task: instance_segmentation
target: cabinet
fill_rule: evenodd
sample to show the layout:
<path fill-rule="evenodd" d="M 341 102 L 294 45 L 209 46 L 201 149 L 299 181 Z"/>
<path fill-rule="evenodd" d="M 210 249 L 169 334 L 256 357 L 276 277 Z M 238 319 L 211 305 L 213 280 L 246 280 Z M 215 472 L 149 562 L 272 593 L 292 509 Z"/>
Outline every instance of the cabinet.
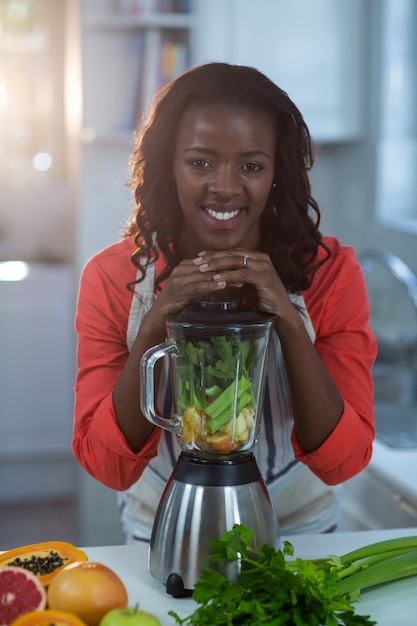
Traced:
<path fill-rule="evenodd" d="M 73 385 L 75 365 L 73 327 L 74 305 L 74 279 L 72 265 L 50 265 L 34 263 L 27 266 L 28 274 L 24 280 L 0 281 L 0 460 L 0 505 L 28 500 L 33 500 L 72 497 L 75 490 L 75 464 L 70 447 L 72 428 Z"/>
<path fill-rule="evenodd" d="M 83 117 L 81 135 L 81 154 L 78 225 L 78 260 L 81 265 L 94 252 L 118 239 L 124 222 L 128 216 L 132 196 L 126 185 L 128 181 L 128 160 L 132 145 L 134 125 L 138 118 L 146 113 L 151 98 L 160 86 L 186 69 L 190 63 L 190 38 L 196 21 L 189 0 L 139 0 L 133 1 L 81 0 Z"/>
<path fill-rule="evenodd" d="M 362 0 L 343 2 L 332 0 L 261 0 L 257 3 L 250 0 L 197 0 L 196 13 L 198 20 L 194 44 L 195 63 L 213 60 L 226 61 L 255 67 L 264 73 L 286 91 L 301 111 L 315 140 L 319 142 L 337 142 L 357 139 L 363 131 L 363 66 L 367 12 L 367 3 Z"/>

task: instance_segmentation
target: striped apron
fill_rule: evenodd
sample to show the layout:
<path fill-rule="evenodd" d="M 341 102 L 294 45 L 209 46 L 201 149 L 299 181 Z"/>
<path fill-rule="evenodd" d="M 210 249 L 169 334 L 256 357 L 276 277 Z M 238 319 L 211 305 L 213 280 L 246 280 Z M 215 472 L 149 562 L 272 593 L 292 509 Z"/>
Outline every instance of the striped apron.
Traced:
<path fill-rule="evenodd" d="M 327 486 L 303 464 L 295 459 L 290 439 L 293 426 L 292 404 L 279 338 L 275 330 L 272 335 L 268 359 L 264 403 L 259 440 L 254 451 L 255 456 L 275 508 L 282 533 L 287 535 L 302 533 L 329 532 L 336 529 L 339 520 L 341 487 Z M 158 446 L 158 454 L 148 465 L 136 483 L 127 490 L 118 493 L 118 503 L 126 543 L 149 541 L 154 517 L 161 496 L 181 450 L 173 433 L 162 430 Z M 147 271 L 146 278 L 136 286 L 132 301 L 127 330 L 127 344 L 130 351 L 137 335 L 142 319 L 155 300 L 154 287 L 155 265 L 149 265 Z M 166 364 L 161 380 L 157 403 L 163 417 L 170 417 L 172 413 L 172 401 Z M 302 295 L 291 295 L 291 299 L 297 306 L 311 340 L 315 341 L 315 333 Z"/>

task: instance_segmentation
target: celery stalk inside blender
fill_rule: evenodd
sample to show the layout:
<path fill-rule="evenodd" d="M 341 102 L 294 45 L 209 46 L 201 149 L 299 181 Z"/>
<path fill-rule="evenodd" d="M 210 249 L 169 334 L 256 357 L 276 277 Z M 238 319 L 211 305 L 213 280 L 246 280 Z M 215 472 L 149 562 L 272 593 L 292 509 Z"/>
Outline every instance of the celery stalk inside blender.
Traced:
<path fill-rule="evenodd" d="M 178 341 L 179 353 L 183 356 L 176 362 L 178 386 L 177 390 L 178 410 L 182 417 L 183 427 L 183 440 L 187 443 L 193 442 L 201 450 L 212 452 L 227 453 L 240 448 L 248 442 L 255 422 L 256 401 L 251 380 L 251 371 L 257 357 L 257 344 L 247 340 L 242 340 L 234 335 L 227 337 L 221 335 L 212 337 L 203 341 Z"/>

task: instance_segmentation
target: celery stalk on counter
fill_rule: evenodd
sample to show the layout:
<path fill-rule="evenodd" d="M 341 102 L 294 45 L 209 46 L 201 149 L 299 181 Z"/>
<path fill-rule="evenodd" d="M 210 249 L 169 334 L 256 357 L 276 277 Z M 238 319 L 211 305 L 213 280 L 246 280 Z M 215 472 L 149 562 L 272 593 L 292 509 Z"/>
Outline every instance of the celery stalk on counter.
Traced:
<path fill-rule="evenodd" d="M 240 560 L 242 565 L 238 581 L 230 581 L 218 572 L 202 566 L 200 579 L 195 586 L 193 598 L 200 605 L 189 617 L 181 618 L 173 611 L 169 612 L 177 624 L 196 626 L 261 626 L 265 625 L 284 626 L 372 626 L 376 624 L 370 617 L 356 614 L 354 603 L 364 589 L 417 574 L 417 536 L 389 540 L 368 545 L 344 555 L 318 559 L 294 558 L 292 545 L 285 540 L 283 550 L 277 550 L 265 543 L 259 551 L 250 547 L 255 532 L 245 526 L 236 524 L 233 529 L 224 533 L 221 538 L 210 543 L 213 561 Z"/>

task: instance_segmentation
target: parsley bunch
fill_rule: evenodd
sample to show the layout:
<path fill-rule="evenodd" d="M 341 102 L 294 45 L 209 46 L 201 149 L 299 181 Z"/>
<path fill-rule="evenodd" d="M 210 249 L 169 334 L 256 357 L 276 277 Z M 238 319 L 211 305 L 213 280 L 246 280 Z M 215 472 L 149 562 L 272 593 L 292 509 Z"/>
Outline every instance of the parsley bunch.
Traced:
<path fill-rule="evenodd" d="M 367 616 L 356 615 L 354 608 L 345 596 L 339 594 L 340 580 L 336 573 L 327 569 L 317 569 L 313 561 L 298 559 L 287 561 L 285 557 L 294 555 L 290 542 L 284 542 L 283 550 L 277 550 L 266 544 L 258 551 L 248 546 L 255 533 L 244 525 L 235 525 L 232 530 L 224 533 L 221 538 L 210 543 L 212 561 L 241 560 L 241 571 L 238 580 L 230 581 L 221 574 L 203 566 L 200 580 L 196 583 L 192 598 L 200 605 L 191 615 L 182 619 L 173 611 L 169 612 L 177 624 L 196 626 L 262 626 L 372 626 L 376 623 Z M 287 563 L 292 563 L 292 568 L 287 567 Z"/>

